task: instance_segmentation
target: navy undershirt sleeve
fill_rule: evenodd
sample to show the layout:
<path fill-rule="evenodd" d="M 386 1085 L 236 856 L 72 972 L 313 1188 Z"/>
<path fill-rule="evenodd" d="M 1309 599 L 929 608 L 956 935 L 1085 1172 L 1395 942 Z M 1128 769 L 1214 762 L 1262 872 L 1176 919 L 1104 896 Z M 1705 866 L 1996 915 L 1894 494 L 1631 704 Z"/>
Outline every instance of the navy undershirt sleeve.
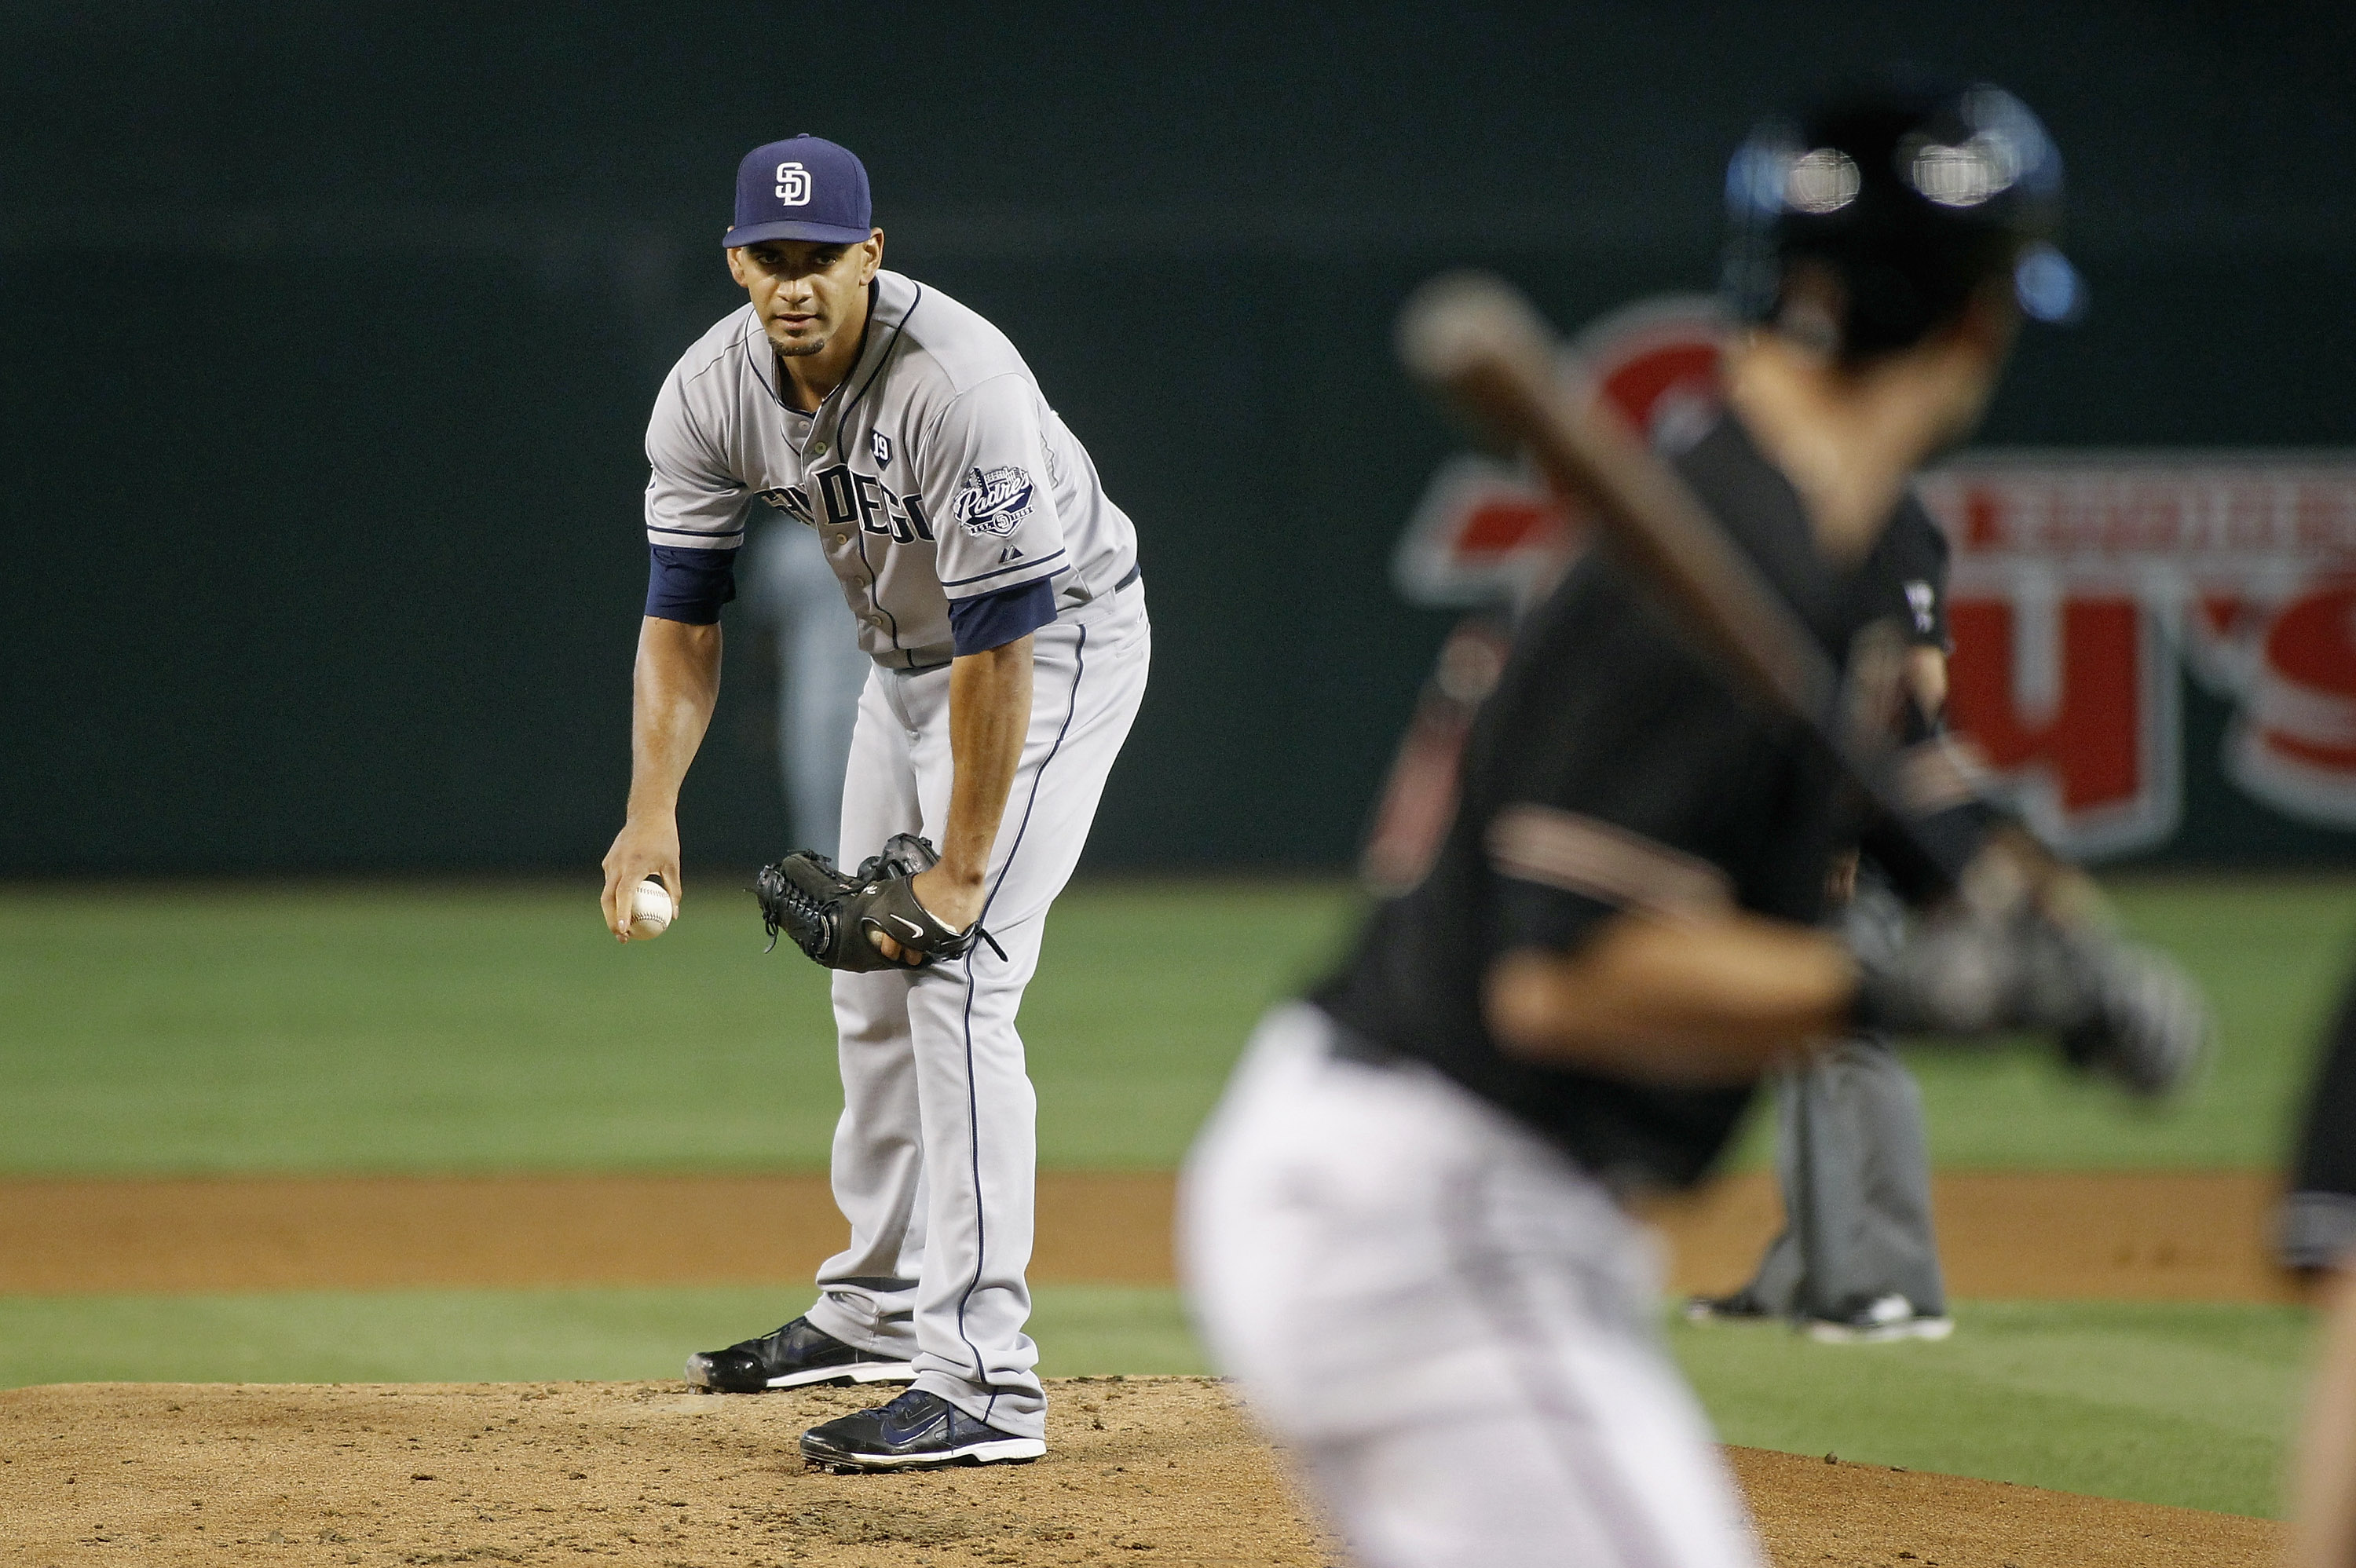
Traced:
<path fill-rule="evenodd" d="M 992 649 L 1018 640 L 1057 618 L 1052 580 L 1040 580 L 1020 586 L 949 603 L 948 610 L 955 655 L 959 656 Z"/>
<path fill-rule="evenodd" d="M 737 549 L 703 549 L 649 545 L 649 576 L 645 615 L 694 624 L 711 624 L 718 622 L 722 606 L 735 597 L 734 569 Z"/>

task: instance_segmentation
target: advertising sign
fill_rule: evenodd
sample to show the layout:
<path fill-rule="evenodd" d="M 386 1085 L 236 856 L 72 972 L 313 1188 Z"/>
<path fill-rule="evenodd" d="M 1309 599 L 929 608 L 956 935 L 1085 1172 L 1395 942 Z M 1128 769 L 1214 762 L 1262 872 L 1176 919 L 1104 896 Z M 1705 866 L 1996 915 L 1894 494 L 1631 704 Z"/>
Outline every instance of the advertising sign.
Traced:
<path fill-rule="evenodd" d="M 2180 825 L 2187 765 L 2210 763 L 2247 796 L 2285 816 L 2324 828 L 2356 829 L 2356 453 L 1986 453 L 1961 459 L 1924 476 L 1919 490 L 1954 544 L 1950 722 L 1978 745 L 2033 825 L 2060 847 L 2092 857 L 2147 850 L 2167 843 Z M 2188 758 L 2180 700 L 2184 676 L 2233 709 L 2220 756 Z"/>
<path fill-rule="evenodd" d="M 2209 856 L 2284 859 L 2284 843 L 2339 860 L 2356 859 L 2356 452 L 1980 451 L 1924 474 L 1918 490 L 1953 543 L 1950 725 L 1984 756 L 1992 784 L 2056 848 L 2088 859 L 2164 851 L 2184 833 L 2190 795 L 2211 801 L 2201 848 Z M 1460 455 L 1436 473 L 1394 558 L 1401 594 L 1425 606 L 1491 610 L 1521 603 L 1551 583 L 1580 546 L 1579 517 L 1518 466 L 1496 459 Z M 1723 318 L 1708 297 L 1673 295 L 1605 316 L 1577 338 L 1564 368 L 1667 445 L 1715 416 Z M 2189 706 L 2224 712 L 2223 729 L 2188 723 Z M 2222 789 L 2187 791 L 2194 777 L 2223 781 Z"/>

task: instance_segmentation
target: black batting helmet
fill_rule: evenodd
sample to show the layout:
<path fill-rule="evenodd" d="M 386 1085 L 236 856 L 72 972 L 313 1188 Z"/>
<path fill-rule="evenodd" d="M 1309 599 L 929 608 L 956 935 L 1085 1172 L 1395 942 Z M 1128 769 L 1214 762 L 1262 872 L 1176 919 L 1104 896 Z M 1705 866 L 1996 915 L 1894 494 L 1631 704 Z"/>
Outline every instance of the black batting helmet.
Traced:
<path fill-rule="evenodd" d="M 1971 296 L 1989 281 L 2007 277 L 2025 315 L 2051 323 L 2072 320 L 2084 309 L 2084 285 L 2054 244 L 2063 198 L 2062 160 L 2043 125 L 2019 100 L 1997 87 L 1983 84 L 1959 89 L 1887 87 L 1845 93 L 1800 113 L 1772 118 L 1758 126 L 1730 161 L 1727 190 L 1730 226 L 1723 286 L 1739 318 L 1765 323 L 1777 318 L 1794 262 L 1827 268 L 1843 284 L 1844 317 L 1837 325 L 1840 355 L 1852 360 L 1906 347 L 1959 315 Z"/>

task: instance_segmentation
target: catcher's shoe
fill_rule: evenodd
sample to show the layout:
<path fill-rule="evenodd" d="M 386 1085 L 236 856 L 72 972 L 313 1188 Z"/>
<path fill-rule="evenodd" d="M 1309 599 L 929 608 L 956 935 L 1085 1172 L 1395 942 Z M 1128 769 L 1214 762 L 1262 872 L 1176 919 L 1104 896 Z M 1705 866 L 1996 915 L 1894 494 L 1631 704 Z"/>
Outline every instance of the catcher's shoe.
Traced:
<path fill-rule="evenodd" d="M 1831 1344 L 1880 1343 L 1904 1339 L 1942 1340 L 1951 1336 L 1954 1325 L 1951 1317 L 1919 1312 L 1906 1296 L 1893 1293 L 1862 1303 L 1842 1317 L 1806 1318 L 1801 1327 L 1812 1339 Z"/>
<path fill-rule="evenodd" d="M 1687 1321 L 1698 1324 L 1721 1322 L 1761 1323 L 1773 1320 L 1774 1317 L 1758 1298 L 1746 1288 L 1723 1296 L 1693 1296 L 1682 1307 L 1682 1314 Z"/>
<path fill-rule="evenodd" d="M 815 1328 L 805 1317 L 798 1317 L 769 1334 L 720 1350 L 694 1353 L 687 1360 L 684 1377 L 689 1385 L 706 1392 L 755 1392 L 809 1386 L 843 1386 L 856 1383 L 912 1381 L 916 1374 L 911 1360 L 860 1349 Z"/>
<path fill-rule="evenodd" d="M 1020 1437 L 984 1424 L 927 1391 L 910 1389 L 885 1405 L 859 1412 L 820 1424 L 803 1434 L 798 1446 L 805 1460 L 840 1472 L 930 1468 L 947 1466 L 1029 1462 L 1044 1456 L 1044 1439 Z"/>

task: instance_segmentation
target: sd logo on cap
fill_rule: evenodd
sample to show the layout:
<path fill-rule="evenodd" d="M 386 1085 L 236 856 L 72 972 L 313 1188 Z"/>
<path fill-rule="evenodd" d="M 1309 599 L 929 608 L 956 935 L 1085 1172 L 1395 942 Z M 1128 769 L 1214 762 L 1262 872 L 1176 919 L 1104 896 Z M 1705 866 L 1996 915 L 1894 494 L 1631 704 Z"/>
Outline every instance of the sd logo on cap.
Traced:
<path fill-rule="evenodd" d="M 737 174 L 734 225 L 723 241 L 730 248 L 776 240 L 850 245 L 866 240 L 872 232 L 872 207 L 867 173 L 858 158 L 841 145 L 806 134 L 756 147 L 743 158 Z"/>

